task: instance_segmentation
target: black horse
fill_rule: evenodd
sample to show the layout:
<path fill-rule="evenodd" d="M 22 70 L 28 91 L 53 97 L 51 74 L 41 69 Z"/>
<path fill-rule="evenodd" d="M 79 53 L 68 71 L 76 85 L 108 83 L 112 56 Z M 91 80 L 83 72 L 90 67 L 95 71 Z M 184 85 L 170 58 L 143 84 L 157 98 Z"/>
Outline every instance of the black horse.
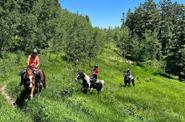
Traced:
<path fill-rule="evenodd" d="M 85 94 L 86 93 L 92 89 L 92 88 L 96 89 L 99 94 L 101 90 L 102 92 L 104 84 L 104 80 L 98 80 L 97 78 L 97 81 L 95 83 L 91 82 L 91 78 L 87 75 L 84 73 L 78 73 L 77 78 L 75 79 L 80 80 L 81 78 L 82 82 L 82 90 Z"/>
<path fill-rule="evenodd" d="M 132 76 L 126 75 L 124 77 L 124 85 L 125 83 L 124 87 L 126 87 L 128 83 L 128 85 L 129 87 L 132 82 L 133 87 L 135 85 L 134 80 L 134 78 Z"/>

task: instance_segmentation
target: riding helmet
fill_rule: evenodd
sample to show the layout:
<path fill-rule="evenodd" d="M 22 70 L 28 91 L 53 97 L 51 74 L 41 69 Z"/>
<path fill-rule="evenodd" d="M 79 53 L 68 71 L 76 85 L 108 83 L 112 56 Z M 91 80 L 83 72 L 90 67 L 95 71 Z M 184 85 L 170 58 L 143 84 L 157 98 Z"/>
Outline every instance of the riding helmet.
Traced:
<path fill-rule="evenodd" d="M 37 49 L 34 48 L 32 51 L 33 54 L 37 54 Z"/>

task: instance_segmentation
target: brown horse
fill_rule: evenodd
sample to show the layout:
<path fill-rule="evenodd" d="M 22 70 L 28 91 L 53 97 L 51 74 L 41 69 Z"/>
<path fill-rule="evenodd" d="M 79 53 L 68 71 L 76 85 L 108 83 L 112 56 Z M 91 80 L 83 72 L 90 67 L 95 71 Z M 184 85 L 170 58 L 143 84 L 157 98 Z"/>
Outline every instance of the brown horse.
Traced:
<path fill-rule="evenodd" d="M 27 68 L 26 72 L 23 77 L 24 77 L 23 83 L 27 96 L 31 99 L 32 99 L 34 94 L 38 91 L 41 92 L 42 88 L 42 87 L 43 86 L 38 83 L 34 73 L 33 74 L 33 70 L 29 68 Z M 40 79 L 45 89 L 46 85 L 46 82 L 45 75 L 43 71 L 39 70 L 40 72 L 40 77 L 41 77 Z"/>

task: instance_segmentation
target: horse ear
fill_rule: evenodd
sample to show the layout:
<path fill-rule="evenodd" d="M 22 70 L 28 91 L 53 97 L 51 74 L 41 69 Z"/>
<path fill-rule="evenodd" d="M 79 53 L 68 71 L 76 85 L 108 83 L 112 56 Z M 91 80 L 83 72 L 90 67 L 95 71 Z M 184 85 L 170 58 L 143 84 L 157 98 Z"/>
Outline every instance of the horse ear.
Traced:
<path fill-rule="evenodd" d="M 81 73 L 79 72 L 78 71 L 77 75 L 81 76 Z"/>
<path fill-rule="evenodd" d="M 77 73 L 80 75 L 81 75 L 85 74 L 82 72 Z"/>

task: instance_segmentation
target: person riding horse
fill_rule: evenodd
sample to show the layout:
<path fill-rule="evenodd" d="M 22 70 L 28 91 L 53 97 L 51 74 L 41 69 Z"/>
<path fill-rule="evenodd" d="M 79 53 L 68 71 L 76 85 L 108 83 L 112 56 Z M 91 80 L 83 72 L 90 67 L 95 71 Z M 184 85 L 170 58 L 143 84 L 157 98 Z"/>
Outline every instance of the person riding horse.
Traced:
<path fill-rule="evenodd" d="M 126 75 L 127 80 L 132 79 L 133 79 L 133 77 L 130 70 L 128 68 Z"/>
<path fill-rule="evenodd" d="M 91 79 L 89 76 L 82 72 L 78 73 L 78 74 L 76 78 L 76 80 L 82 80 L 82 84 L 81 84 L 82 86 L 82 90 L 84 93 L 88 93 L 86 92 L 93 90 L 91 89 L 96 89 L 99 94 L 101 90 L 102 92 L 104 85 L 105 81 L 103 80 L 97 80 L 96 83 L 92 84 L 94 83 L 91 83 L 90 79 Z"/>
<path fill-rule="evenodd" d="M 90 80 L 90 81 L 92 84 L 96 83 L 98 77 L 99 71 L 98 65 L 95 65 L 92 71 L 92 76 Z"/>
<path fill-rule="evenodd" d="M 41 79 L 41 75 L 39 70 L 38 67 L 40 64 L 40 60 L 38 55 L 36 54 L 38 53 L 37 49 L 33 49 L 31 54 L 28 56 L 27 62 L 27 66 L 26 70 L 25 68 L 21 75 L 21 80 L 20 87 L 22 85 L 24 81 L 23 82 L 24 76 L 24 75 L 26 72 L 27 68 L 29 68 L 32 70 L 36 78 L 36 80 L 41 86 L 42 84 L 42 83 L 40 79 Z"/>
<path fill-rule="evenodd" d="M 129 84 L 130 87 L 130 85 L 131 81 L 134 87 L 135 83 L 134 82 L 134 78 L 131 73 L 130 69 L 128 69 L 126 74 L 124 76 L 124 82 L 126 87 L 127 83 Z"/>

